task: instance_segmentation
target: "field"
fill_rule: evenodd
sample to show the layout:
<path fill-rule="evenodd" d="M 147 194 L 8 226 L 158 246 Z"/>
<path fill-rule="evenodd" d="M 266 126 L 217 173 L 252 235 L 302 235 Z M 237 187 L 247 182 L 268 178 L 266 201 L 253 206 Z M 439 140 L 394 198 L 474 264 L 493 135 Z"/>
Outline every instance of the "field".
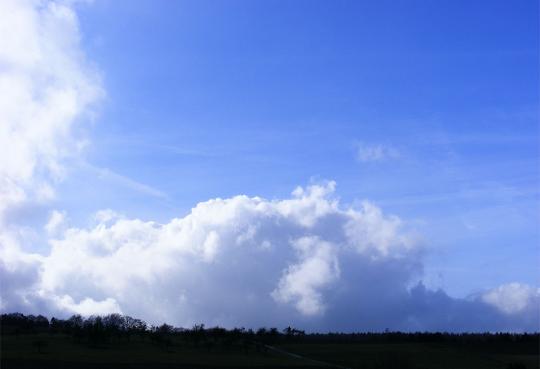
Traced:
<path fill-rule="evenodd" d="M 230 342 L 226 345 L 208 340 L 194 343 L 179 335 L 171 335 L 166 344 L 157 344 L 146 335 L 110 339 L 106 342 L 93 344 L 75 339 L 71 335 L 60 333 L 26 333 L 22 334 L 3 334 L 1 345 L 1 369 L 45 368 L 208 368 L 212 367 L 305 368 L 339 367 L 348 368 L 383 369 L 387 368 L 464 369 L 509 369 L 538 368 L 538 336 L 532 340 L 513 342 L 497 342 L 493 343 L 477 342 L 470 344 L 442 342 L 408 342 L 386 343 L 358 342 L 320 342 L 307 337 L 292 340 L 280 339 L 270 344 L 241 341 Z"/>
<path fill-rule="evenodd" d="M 69 336 L 40 334 L 36 335 L 4 336 L 2 342 L 2 368 L 16 368 L 33 367 L 50 368 L 54 367 L 91 368 L 145 368 L 149 367 L 162 368 L 178 368 L 226 366 L 231 367 L 240 366 L 247 367 L 251 366 L 286 367 L 301 365 L 300 361 L 282 355 L 271 353 L 244 352 L 232 349 L 226 350 L 218 348 L 194 347 L 178 339 L 173 341 L 170 346 L 164 347 L 151 344 L 148 339 L 134 338 L 127 342 L 113 342 L 95 347 L 74 342 Z M 35 344 L 40 341 L 45 343 L 42 348 Z"/>
<path fill-rule="evenodd" d="M 492 348 L 471 348 L 455 346 L 445 343 L 418 343 L 356 344 L 339 343 L 335 344 L 303 344 L 283 345 L 284 349 L 315 359 L 334 363 L 345 367 L 356 368 L 404 368 L 448 369 L 457 368 L 463 369 L 530 368 L 539 368 L 538 353 L 534 346 L 527 346 L 515 347 L 509 350 L 498 351 Z"/>

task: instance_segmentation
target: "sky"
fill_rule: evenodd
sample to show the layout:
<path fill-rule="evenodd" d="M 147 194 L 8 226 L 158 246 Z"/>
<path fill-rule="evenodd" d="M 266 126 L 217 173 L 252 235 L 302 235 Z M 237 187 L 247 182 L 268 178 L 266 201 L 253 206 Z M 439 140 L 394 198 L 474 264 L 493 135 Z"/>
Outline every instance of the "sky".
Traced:
<path fill-rule="evenodd" d="M 539 7 L 536 1 L 163 1 L 95 1 L 0 0 L 0 230 L 0 310 L 60 316 L 122 313 L 158 323 L 261 327 L 291 325 L 310 330 L 482 330 L 537 331 L 540 326 L 540 244 Z"/>

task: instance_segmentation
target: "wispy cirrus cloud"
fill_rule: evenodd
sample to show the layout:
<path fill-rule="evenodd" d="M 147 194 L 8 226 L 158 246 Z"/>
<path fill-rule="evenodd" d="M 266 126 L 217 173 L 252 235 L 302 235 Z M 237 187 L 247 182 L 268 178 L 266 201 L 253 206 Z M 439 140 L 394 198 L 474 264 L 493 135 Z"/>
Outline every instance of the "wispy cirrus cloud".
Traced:
<path fill-rule="evenodd" d="M 120 186 L 142 194 L 154 197 L 163 199 L 167 198 L 167 194 L 149 185 L 145 184 L 127 176 L 118 173 L 108 168 L 104 168 L 93 165 L 89 163 L 83 163 L 82 166 L 84 169 L 88 170 L 94 174 L 99 178 L 105 181 L 116 184 Z"/>
<path fill-rule="evenodd" d="M 356 159 L 361 162 L 378 162 L 387 160 L 396 159 L 400 157 L 399 151 L 394 147 L 390 145 L 385 144 L 375 143 L 368 144 L 368 143 L 359 142 L 355 144 L 356 155 Z"/>

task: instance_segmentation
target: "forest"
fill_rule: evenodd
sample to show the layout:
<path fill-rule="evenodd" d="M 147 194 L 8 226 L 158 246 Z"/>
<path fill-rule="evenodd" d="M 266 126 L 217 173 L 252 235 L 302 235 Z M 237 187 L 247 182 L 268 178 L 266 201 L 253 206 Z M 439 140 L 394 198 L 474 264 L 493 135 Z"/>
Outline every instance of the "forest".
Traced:
<path fill-rule="evenodd" d="M 208 327 L 201 323 L 187 329 L 165 324 L 152 326 L 142 320 L 118 314 L 85 317 L 74 315 L 68 319 L 47 318 L 41 315 L 26 315 L 18 313 L 1 314 L 1 356 L 2 368 L 52 368 L 63 367 L 88 368 L 92 367 L 113 368 L 140 368 L 148 366 L 168 368 L 239 367 L 283 368 L 292 367 L 314 368 L 319 367 L 362 368 L 486 368 L 521 369 L 538 367 L 540 334 L 536 333 L 465 333 L 429 332 L 367 332 L 349 333 L 329 332 L 323 333 L 307 332 L 290 326 L 283 329 L 262 327 L 257 329 Z"/>

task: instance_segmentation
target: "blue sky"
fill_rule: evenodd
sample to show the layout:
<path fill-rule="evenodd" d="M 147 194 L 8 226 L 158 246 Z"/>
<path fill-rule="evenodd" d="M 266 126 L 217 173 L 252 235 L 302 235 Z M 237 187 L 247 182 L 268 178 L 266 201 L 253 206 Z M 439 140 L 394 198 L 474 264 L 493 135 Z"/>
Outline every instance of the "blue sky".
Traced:
<path fill-rule="evenodd" d="M 535 1 L 443 2 L 329 2 L 325 1 L 293 2 L 145 2 L 99 1 L 80 10 L 85 49 L 104 73 L 107 98 L 93 133 L 88 159 L 95 166 L 105 167 L 165 193 L 165 198 L 136 197 L 136 193 L 117 194 L 118 188 L 109 188 L 110 197 L 98 193 L 88 208 L 111 207 L 145 219 L 150 217 L 164 220 L 188 211 L 194 203 L 211 198 L 243 194 L 275 198 L 286 196 L 295 186 L 319 179 L 335 179 L 343 202 L 370 199 L 392 213 L 417 223 L 434 251 L 428 266 L 432 280 L 458 295 L 508 280 L 537 283 L 539 189 L 538 130 L 538 5 Z M 396 151 L 379 160 L 358 161 L 358 148 L 380 146 Z"/>
<path fill-rule="evenodd" d="M 441 289 L 453 298 L 466 298 L 511 282 L 538 287 L 540 193 L 539 126 L 539 68 L 538 3 L 534 1 L 126 1 L 97 0 L 89 4 L 78 4 L 72 9 L 77 22 L 74 58 L 83 57 L 84 70 L 94 72 L 93 80 L 102 92 L 89 114 L 77 114 L 70 123 L 71 141 L 85 141 L 84 148 L 61 159 L 66 175 L 52 181 L 56 196 L 44 203 L 18 208 L 10 224 L 39 229 L 53 211 L 61 211 L 74 229 L 91 229 L 95 212 L 110 208 L 124 217 L 165 224 L 172 219 L 186 217 L 197 204 L 215 198 L 227 199 L 242 194 L 278 201 L 286 199 L 297 186 L 321 185 L 333 180 L 338 184 L 332 196 L 345 208 L 359 208 L 366 199 L 387 214 L 397 216 L 423 247 L 421 273 L 410 280 L 420 281 L 431 290 Z M 36 229 L 30 249 L 46 255 L 52 242 Z"/>

